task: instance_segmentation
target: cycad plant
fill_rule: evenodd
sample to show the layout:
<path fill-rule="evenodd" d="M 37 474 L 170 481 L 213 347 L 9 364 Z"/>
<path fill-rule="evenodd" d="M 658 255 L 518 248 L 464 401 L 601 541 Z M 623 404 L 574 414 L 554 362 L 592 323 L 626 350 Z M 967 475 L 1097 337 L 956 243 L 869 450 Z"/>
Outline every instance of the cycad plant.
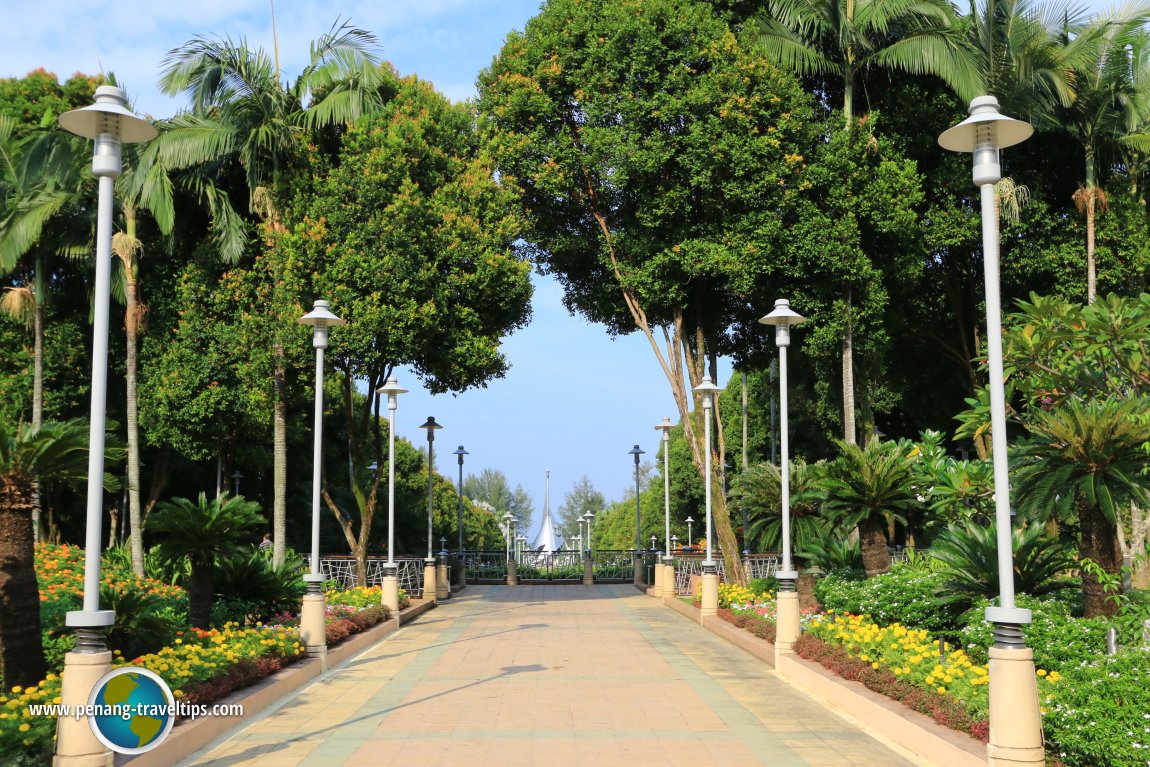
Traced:
<path fill-rule="evenodd" d="M 887 530 L 892 522 L 906 523 L 905 513 L 918 505 L 913 460 L 902 444 L 872 438 L 864 448 L 839 440 L 840 457 L 822 466 L 820 484 L 826 496 L 824 512 L 834 526 L 849 528 L 858 526 L 864 568 L 868 579 L 890 570 Z"/>
<path fill-rule="evenodd" d="M 861 551 L 859 541 L 848 535 L 830 534 L 807 541 L 797 552 L 797 556 L 806 561 L 809 566 L 817 567 L 825 573 L 859 570 L 862 566 Z"/>
<path fill-rule="evenodd" d="M 999 578 L 997 554 L 996 526 L 993 522 L 988 525 L 968 522 L 948 529 L 935 540 L 930 550 L 931 557 L 942 564 L 947 578 L 943 591 L 971 598 L 983 597 L 992 598 L 999 594 Z M 1055 576 L 1076 567 L 1073 548 L 1047 536 L 1041 525 L 1030 525 L 1012 530 L 1014 584 L 1017 592 L 1038 596 L 1070 586 L 1071 582 L 1057 580 Z"/>
<path fill-rule="evenodd" d="M 732 514 L 746 509 L 748 516 L 747 541 L 758 551 L 778 551 L 781 547 L 781 475 L 778 467 L 767 461 L 751 467 L 734 480 L 729 496 Z M 800 459 L 790 461 L 790 513 L 792 544 L 796 552 L 825 537 L 828 533 L 826 522 L 819 517 L 821 492 L 814 482 L 814 469 Z"/>
<path fill-rule="evenodd" d="M 1020 511 L 1033 520 L 1046 521 L 1052 514 L 1072 512 L 1078 517 L 1081 538 L 1078 554 L 1099 564 L 1106 573 L 1119 574 L 1122 562 L 1117 530 L 1119 505 L 1132 500 L 1142 505 L 1147 504 L 1150 479 L 1145 473 L 1146 461 L 1144 446 L 1150 439 L 1150 419 L 1144 399 L 1138 398 L 1083 401 L 1073 398 L 1048 411 L 1036 410 L 1027 424 L 1033 438 L 1015 450 L 1019 464 L 1017 490 Z M 1085 617 L 1112 616 L 1116 607 L 1108 601 L 1099 580 L 1090 573 L 1083 573 L 1082 583 Z"/>
<path fill-rule="evenodd" d="M 161 537 L 157 545 L 162 558 L 173 563 L 185 560 L 190 564 L 190 575 L 188 579 L 189 617 L 192 627 L 209 628 L 213 592 L 214 572 L 217 560 L 242 552 L 244 542 L 250 542 L 253 530 L 264 523 L 259 504 L 240 497 L 223 495 L 208 501 L 205 493 L 200 493 L 197 501 L 180 497 L 158 504 L 147 523 L 148 532 Z"/>

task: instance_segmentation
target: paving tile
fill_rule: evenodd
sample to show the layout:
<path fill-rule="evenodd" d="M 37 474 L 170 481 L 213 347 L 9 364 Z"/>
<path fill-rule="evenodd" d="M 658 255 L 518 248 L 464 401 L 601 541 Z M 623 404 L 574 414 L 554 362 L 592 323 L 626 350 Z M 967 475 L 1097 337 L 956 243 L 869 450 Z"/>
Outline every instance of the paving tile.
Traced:
<path fill-rule="evenodd" d="M 796 767 L 867 764 L 876 767 L 912 767 L 912 763 L 782 681 L 765 665 L 627 586 L 470 587 L 303 690 L 272 713 L 253 720 L 226 741 L 183 762 L 182 767 L 308 767 L 531 765 L 605 767 L 698 767 L 702 765 Z"/>

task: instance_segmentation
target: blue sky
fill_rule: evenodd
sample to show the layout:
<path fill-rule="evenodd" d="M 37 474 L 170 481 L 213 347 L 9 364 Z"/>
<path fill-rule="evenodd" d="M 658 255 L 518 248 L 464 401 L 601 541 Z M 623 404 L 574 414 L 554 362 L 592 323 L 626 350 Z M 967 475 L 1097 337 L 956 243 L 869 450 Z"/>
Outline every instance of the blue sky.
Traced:
<path fill-rule="evenodd" d="M 486 467 L 499 468 L 531 494 L 538 510 L 543 504 L 546 469 L 551 469 L 551 506 L 556 509 L 566 491 L 585 473 L 608 498 L 620 498 L 632 481 L 633 463 L 628 451 L 637 443 L 654 458 L 659 436 L 654 427 L 665 415 L 677 420 L 669 387 L 646 340 L 639 333 L 612 341 L 604 329 L 571 316 L 561 304 L 562 290 L 553 279 L 536 276 L 532 325 L 506 339 L 503 348 L 513 367 L 506 378 L 458 396 L 429 396 L 411 371 L 398 371 L 399 382 L 412 392 L 399 398 L 398 433 L 423 446 L 426 434 L 417 427 L 431 414 L 444 425 L 436 440 L 437 468 L 453 479 L 458 476 L 454 457 L 447 454 L 462 443 L 469 452 L 464 472 L 477 473 Z M 272 50 L 269 0 L 201 0 L 193 4 L 131 1 L 49 0 L 29 5 L 5 3 L 6 24 L 0 25 L 0 76 L 20 76 L 41 65 L 63 78 L 74 72 L 114 71 L 140 112 L 163 118 L 174 114 L 183 104 L 159 93 L 154 86 L 165 53 L 197 35 L 228 37 Z M 510 29 L 521 29 L 539 8 L 538 0 L 339 0 L 333 3 L 275 0 L 281 67 L 288 79 L 303 67 L 310 42 L 328 30 L 338 15 L 378 35 L 383 55 L 403 73 L 415 73 L 455 100 L 474 96 L 476 74 L 493 60 Z"/>

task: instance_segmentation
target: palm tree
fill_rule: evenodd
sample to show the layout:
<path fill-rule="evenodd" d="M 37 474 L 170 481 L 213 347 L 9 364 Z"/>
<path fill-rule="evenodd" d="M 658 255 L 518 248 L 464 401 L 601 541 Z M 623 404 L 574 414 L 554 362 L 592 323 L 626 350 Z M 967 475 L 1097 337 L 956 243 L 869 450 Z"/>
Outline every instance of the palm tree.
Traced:
<path fill-rule="evenodd" d="M 12 432 L 5 423 L 0 423 L 0 656 L 3 666 L 3 679 L 7 686 L 36 684 L 44 677 L 46 670 L 40 631 L 40 600 L 34 565 L 34 540 L 32 524 L 33 496 L 36 479 L 78 482 L 87 479 L 88 427 L 86 420 L 78 419 L 62 423 L 48 422 L 40 426 L 22 425 Z M 113 445 L 107 448 L 107 460 L 119 460 L 123 452 Z M 105 479 L 105 487 L 114 488 L 115 481 L 109 474 Z"/>
<path fill-rule="evenodd" d="M 746 510 L 748 517 L 747 541 L 754 541 L 758 550 L 776 550 L 780 547 L 781 525 L 781 476 L 779 468 L 767 461 L 756 465 L 741 473 L 733 483 L 728 498 L 732 512 Z M 799 458 L 790 462 L 790 511 L 792 542 L 795 550 L 803 549 L 814 541 L 824 538 L 828 532 L 824 520 L 819 516 L 822 494 L 815 482 L 815 467 L 809 466 Z"/>
<path fill-rule="evenodd" d="M 860 74 L 871 68 L 891 69 L 914 74 L 937 74 L 961 94 L 977 95 L 978 73 L 948 0 L 767 0 L 766 14 L 758 19 L 759 44 L 771 59 L 800 75 L 825 75 L 839 79 L 843 90 L 843 110 L 846 130 L 853 133 L 855 125 L 855 87 Z M 843 291 L 846 314 L 842 343 L 843 440 L 852 444 L 856 442 L 851 285 L 847 284 Z"/>
<path fill-rule="evenodd" d="M 1096 297 L 1095 218 L 1097 212 L 1106 208 L 1108 199 L 1097 178 L 1099 156 L 1106 150 L 1114 148 L 1137 122 L 1137 106 L 1142 100 L 1137 92 L 1138 84 L 1133 78 L 1129 52 L 1134 43 L 1145 36 L 1143 30 L 1150 8 L 1136 6 L 1108 12 L 1083 27 L 1070 45 L 1083 49 L 1083 54 L 1075 57 L 1075 96 L 1071 104 L 1055 112 L 1056 123 L 1075 138 L 1084 150 L 1085 182 L 1074 195 L 1075 206 L 1086 216 L 1087 254 L 1087 303 L 1093 303 Z"/>
<path fill-rule="evenodd" d="M 315 130 L 352 122 L 380 110 L 383 80 L 372 50 L 376 45 L 375 36 L 337 20 L 331 31 L 312 44 L 309 63 L 290 87 L 280 82 L 278 67 L 263 49 L 251 49 L 245 40 L 198 37 L 169 53 L 164 63 L 160 89 L 171 95 L 187 94 L 192 110 L 169 120 L 167 128 L 153 144 L 166 166 L 176 169 L 198 167 L 209 177 L 236 162 L 244 172 L 250 209 L 270 232 L 281 230 L 281 186 Z M 285 556 L 287 459 L 284 339 L 278 322 L 272 339 L 273 371 L 274 494 L 273 515 L 274 563 L 281 564 Z M 224 196 L 211 197 L 217 217 L 237 218 Z M 275 311 L 286 312 L 282 305 L 291 301 L 282 295 L 280 275 L 273 275 Z"/>
<path fill-rule="evenodd" d="M 264 523 L 259 504 L 240 497 L 225 494 L 208 501 L 205 493 L 200 493 L 197 501 L 179 497 L 159 503 L 147 522 L 147 531 L 162 536 L 157 545 L 160 557 L 169 562 L 189 561 L 190 573 L 188 588 L 190 620 L 192 627 L 209 628 L 213 593 L 214 568 L 219 560 L 242 551 L 251 531 Z"/>
<path fill-rule="evenodd" d="M 842 453 L 837 459 L 822 465 L 819 482 L 826 496 L 824 511 L 832 524 L 846 528 L 858 526 L 864 570 L 869 578 L 889 571 L 891 563 L 888 548 L 887 528 L 894 522 L 906 523 L 905 513 L 919 504 L 915 487 L 914 460 L 899 443 L 872 438 L 864 448 L 841 440 L 837 443 Z"/>
<path fill-rule="evenodd" d="M 1048 411 L 1037 411 L 1026 425 L 1034 438 L 1015 450 L 1020 463 L 1017 486 L 1020 511 L 1036 521 L 1044 521 L 1054 513 L 1074 511 L 1080 526 L 1079 555 L 1097 563 L 1109 574 L 1119 574 L 1122 563 L 1117 531 L 1119 505 L 1131 499 L 1144 507 L 1150 497 L 1150 476 L 1145 476 L 1144 444 L 1150 441 L 1150 415 L 1143 399 L 1105 399 L 1085 402 L 1073 398 Z M 1096 576 L 1084 572 L 1082 579 L 1085 617 L 1112 616 L 1117 608 L 1109 602 Z"/>

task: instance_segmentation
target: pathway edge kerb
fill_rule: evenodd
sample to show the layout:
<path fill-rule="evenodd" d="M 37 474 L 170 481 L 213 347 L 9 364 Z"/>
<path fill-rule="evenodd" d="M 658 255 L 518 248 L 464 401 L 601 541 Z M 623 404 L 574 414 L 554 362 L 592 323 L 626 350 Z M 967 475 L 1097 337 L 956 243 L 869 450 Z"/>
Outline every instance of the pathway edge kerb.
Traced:
<path fill-rule="evenodd" d="M 816 663 L 792 654 L 780 656 L 780 666 L 776 670 L 784 680 L 815 698 L 832 710 L 844 713 L 861 723 L 874 734 L 934 763 L 948 767 L 985 767 L 987 757 L 984 744 L 973 738 L 940 725 L 928 717 L 867 688 L 862 683 L 845 680 Z M 701 621 L 704 628 L 737 646 L 774 668 L 775 651 L 774 644 L 758 638 L 720 618 L 709 618 Z M 665 605 L 695 623 L 699 623 L 698 609 L 676 598 L 664 599 Z"/>
<path fill-rule="evenodd" d="M 215 704 L 235 704 L 244 706 L 244 717 L 208 717 L 182 723 L 156 748 L 146 753 L 134 756 L 116 754 L 114 764 L 118 767 L 169 767 L 194 754 L 230 732 L 246 725 L 253 717 L 312 681 L 329 673 L 411 621 L 435 607 L 435 601 L 418 601 L 393 617 L 348 638 L 338 645 L 328 650 L 326 659 L 304 658 L 252 685 L 219 700 Z"/>

